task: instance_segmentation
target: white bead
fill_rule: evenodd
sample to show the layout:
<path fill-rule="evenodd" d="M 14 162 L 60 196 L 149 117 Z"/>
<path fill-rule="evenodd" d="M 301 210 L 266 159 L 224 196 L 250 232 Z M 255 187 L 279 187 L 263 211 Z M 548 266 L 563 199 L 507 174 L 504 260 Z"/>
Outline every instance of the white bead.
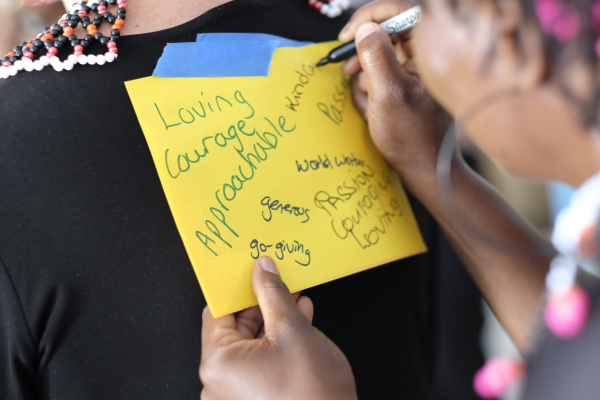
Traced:
<path fill-rule="evenodd" d="M 34 67 L 34 66 L 33 62 L 29 63 L 26 63 L 24 66 L 24 70 L 28 72 L 29 72 L 33 71 Z"/>
<path fill-rule="evenodd" d="M 348 10 L 350 8 L 351 4 L 350 0 L 340 0 L 340 6 L 341 6 L 343 10 Z"/>
<path fill-rule="evenodd" d="M 97 60 L 95 55 L 92 54 L 87 56 L 87 60 L 88 64 L 92 65 L 96 64 Z"/>
<path fill-rule="evenodd" d="M 28 65 L 28 64 L 32 65 L 33 63 L 33 62 L 30 58 L 26 57 L 25 57 L 20 61 L 22 61 L 24 66 Z"/>
<path fill-rule="evenodd" d="M 323 5 L 320 10 L 321 13 L 325 15 L 327 15 L 330 9 L 330 6 L 327 4 L 323 4 Z"/>
<path fill-rule="evenodd" d="M 108 52 L 105 55 L 106 61 L 110 63 L 114 61 L 115 60 L 115 56 L 114 53 Z"/>
<path fill-rule="evenodd" d="M 35 60 L 33 63 L 34 69 L 38 71 L 41 71 L 44 67 L 44 65 L 42 61 L 40 60 Z"/>
<path fill-rule="evenodd" d="M 9 77 L 8 69 L 6 67 L 2 66 L 1 68 L 0 66 L 0 78 L 4 78 L 5 79 Z"/>
<path fill-rule="evenodd" d="M 77 57 L 78 63 L 82 65 L 88 64 L 87 63 L 87 57 L 85 55 L 81 55 Z"/>
<path fill-rule="evenodd" d="M 63 65 L 64 69 L 68 71 L 72 70 L 74 66 L 73 62 L 69 60 L 65 60 L 63 63 Z"/>
<path fill-rule="evenodd" d="M 19 71 L 23 70 L 24 66 L 24 65 L 23 61 L 19 60 L 18 60 L 14 62 L 14 65 L 17 69 Z"/>
<path fill-rule="evenodd" d="M 100 3 L 99 2 L 99 0 L 90 0 L 87 2 L 87 6 L 90 7 L 94 4 Z"/>
<path fill-rule="evenodd" d="M 59 18 L 58 23 L 59 23 L 64 20 L 66 20 L 67 16 L 67 14 L 64 14 Z"/>
<path fill-rule="evenodd" d="M 53 66 L 54 70 L 58 72 L 63 71 L 64 67 L 62 63 L 57 63 L 59 64 L 54 64 Z"/>
<path fill-rule="evenodd" d="M 62 63 L 58 57 L 55 56 L 50 58 L 50 64 L 53 66 L 57 64 L 62 64 Z"/>
<path fill-rule="evenodd" d="M 39 59 L 39 60 L 43 65 L 44 66 L 48 66 L 50 63 L 50 59 L 46 56 L 41 56 Z"/>
<path fill-rule="evenodd" d="M 96 61 L 98 65 L 104 65 L 106 63 L 106 59 L 105 56 L 101 55 L 97 55 L 99 56 L 96 56 Z"/>
<path fill-rule="evenodd" d="M 68 60 L 74 65 L 76 65 L 78 62 L 78 57 L 76 55 L 72 54 L 68 56 Z"/>
<path fill-rule="evenodd" d="M 16 75 L 18 71 L 16 67 L 13 64 L 12 66 L 8 66 L 7 69 L 10 76 L 14 76 Z"/>
<path fill-rule="evenodd" d="M 77 14 L 77 11 L 82 9 L 82 6 L 79 4 L 74 4 L 71 8 L 70 12 L 73 16 L 73 14 Z"/>

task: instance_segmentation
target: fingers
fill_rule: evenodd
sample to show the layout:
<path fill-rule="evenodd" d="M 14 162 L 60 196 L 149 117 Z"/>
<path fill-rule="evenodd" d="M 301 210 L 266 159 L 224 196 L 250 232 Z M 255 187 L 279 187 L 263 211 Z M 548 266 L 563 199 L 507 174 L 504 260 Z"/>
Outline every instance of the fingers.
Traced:
<path fill-rule="evenodd" d="M 352 56 L 352 57 L 345 61 L 343 65 L 343 71 L 345 74 L 352 75 L 360 71 L 361 68 L 358 56 Z"/>
<path fill-rule="evenodd" d="M 306 296 L 301 296 L 298 300 L 297 304 L 302 313 L 303 313 L 311 324 L 312 324 L 313 319 L 314 315 L 314 306 L 311 299 Z"/>
<path fill-rule="evenodd" d="M 397 91 L 398 88 L 402 88 L 403 83 L 411 83 L 412 79 L 402 68 L 397 59 L 394 48 L 389 38 L 383 29 L 374 23 L 369 22 L 360 26 L 357 32 L 356 39 L 358 56 L 365 75 L 367 90 L 370 96 L 377 96 L 383 98 L 387 97 L 391 91 Z"/>
<path fill-rule="evenodd" d="M 255 306 L 239 312 L 235 315 L 236 319 L 236 330 L 246 339 L 254 339 L 258 337 L 260 330 L 264 333 L 263 325 L 264 321 L 262 312 L 259 306 Z M 300 298 L 301 292 L 292 293 L 295 303 Z M 312 321 L 311 318 L 308 319 Z"/>
<path fill-rule="evenodd" d="M 255 264 L 252 273 L 252 286 L 260 307 L 263 314 L 265 332 L 267 336 L 272 336 L 276 337 L 283 329 L 287 329 L 290 327 L 281 327 L 290 322 L 295 322 L 299 321 L 298 316 L 302 317 L 300 310 L 288 288 L 282 280 L 274 260 L 267 256 L 262 256 Z"/>
<path fill-rule="evenodd" d="M 373 22 L 380 23 L 405 11 L 415 6 L 416 5 L 407 0 L 381 0 L 366 5 L 362 7 L 356 12 L 355 12 L 350 20 L 340 33 L 338 39 L 342 42 L 348 42 L 354 39 L 356 32 L 361 25 L 366 22 Z"/>
<path fill-rule="evenodd" d="M 356 109 L 363 118 L 363 119 L 367 120 L 368 116 L 367 112 L 368 108 L 368 97 L 367 92 L 360 88 L 361 85 L 359 81 L 360 80 L 358 75 L 352 77 L 351 85 L 352 87 L 352 97 L 353 103 Z M 364 72 L 358 74 L 364 76 Z"/>
<path fill-rule="evenodd" d="M 202 333 L 202 353 L 203 357 L 209 355 L 219 347 L 223 347 L 243 339 L 239 332 L 236 329 L 236 320 L 233 314 L 223 316 L 219 318 L 214 318 L 208 306 L 204 309 L 202 317 L 203 318 Z"/>

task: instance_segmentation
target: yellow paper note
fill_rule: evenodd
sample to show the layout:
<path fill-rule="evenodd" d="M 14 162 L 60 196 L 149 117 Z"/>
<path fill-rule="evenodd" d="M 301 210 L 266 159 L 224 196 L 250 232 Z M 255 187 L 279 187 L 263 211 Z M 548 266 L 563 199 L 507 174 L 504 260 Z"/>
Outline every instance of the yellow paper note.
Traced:
<path fill-rule="evenodd" d="M 397 178 L 390 170 L 372 143 L 366 126 L 352 105 L 348 77 L 342 74 L 340 64 L 316 68 L 314 64 L 335 45 L 330 42 L 297 48 L 280 48 L 274 52 L 269 77 L 193 78 L 164 78 L 152 77 L 126 82 L 127 88 L 150 149 L 175 221 L 212 313 L 219 317 L 257 304 L 251 286 L 250 274 L 254 261 L 262 255 L 271 256 L 277 263 L 284 281 L 293 292 L 422 252 L 426 249 L 406 196 Z"/>

